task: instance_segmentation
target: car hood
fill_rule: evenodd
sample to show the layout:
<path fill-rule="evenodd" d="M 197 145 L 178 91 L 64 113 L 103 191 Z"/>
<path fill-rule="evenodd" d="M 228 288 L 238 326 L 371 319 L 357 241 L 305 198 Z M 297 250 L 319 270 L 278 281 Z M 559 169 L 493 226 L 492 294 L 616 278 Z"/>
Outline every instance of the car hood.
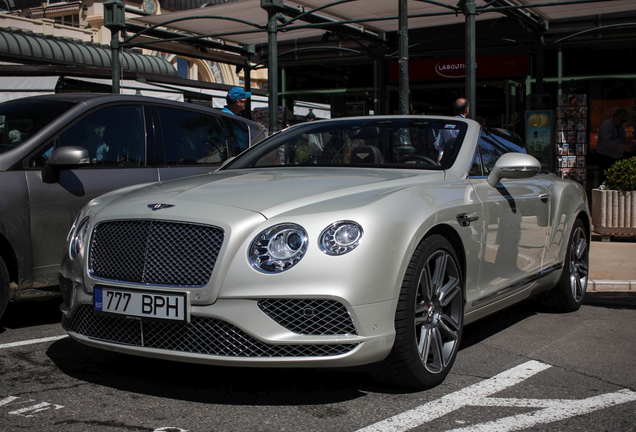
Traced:
<path fill-rule="evenodd" d="M 375 196 L 408 187 L 417 183 L 444 179 L 444 171 L 397 170 L 317 168 L 304 169 L 300 168 L 290 169 L 259 169 L 219 171 L 200 176 L 159 183 L 125 194 L 117 204 L 124 205 L 130 202 L 142 200 L 149 203 L 175 204 L 182 202 L 194 202 L 236 208 L 259 213 L 268 218 L 289 210 L 349 195 L 370 192 Z"/>

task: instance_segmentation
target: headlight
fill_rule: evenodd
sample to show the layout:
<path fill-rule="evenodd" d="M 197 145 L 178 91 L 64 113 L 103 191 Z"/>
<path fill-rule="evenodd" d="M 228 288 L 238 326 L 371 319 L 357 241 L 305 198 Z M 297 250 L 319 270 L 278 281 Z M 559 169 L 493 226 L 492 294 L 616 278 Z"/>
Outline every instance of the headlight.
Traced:
<path fill-rule="evenodd" d="M 78 226 L 77 229 L 71 237 L 69 253 L 71 258 L 74 259 L 80 254 L 83 248 L 88 234 L 89 222 L 90 219 L 86 216 Z"/>
<path fill-rule="evenodd" d="M 355 222 L 349 221 L 339 221 L 326 228 L 321 234 L 319 241 L 320 247 L 322 251 L 329 255 L 343 255 L 355 249 L 360 243 L 363 233 L 362 227 Z"/>
<path fill-rule="evenodd" d="M 252 242 L 249 252 L 249 259 L 252 266 L 258 270 L 267 273 L 278 273 L 286 270 L 290 268 L 300 261 L 305 254 L 308 246 L 307 235 L 304 229 L 298 225 L 286 223 L 273 226 L 261 232 Z"/>
<path fill-rule="evenodd" d="M 74 233 L 76 228 L 79 221 L 80 215 L 81 217 L 81 212 L 80 212 L 75 219 L 69 232 L 66 239 L 67 243 L 71 238 Z"/>

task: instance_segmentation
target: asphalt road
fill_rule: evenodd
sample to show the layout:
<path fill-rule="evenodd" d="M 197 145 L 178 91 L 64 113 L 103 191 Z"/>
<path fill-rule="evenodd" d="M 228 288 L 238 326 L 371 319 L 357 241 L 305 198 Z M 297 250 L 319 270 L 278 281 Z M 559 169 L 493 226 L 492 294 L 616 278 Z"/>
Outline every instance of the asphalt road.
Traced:
<path fill-rule="evenodd" d="M 414 392 L 381 384 L 365 373 L 357 370 L 235 369 L 143 359 L 86 347 L 67 338 L 59 325 L 58 301 L 12 305 L 0 323 L 0 423 L 2 431 L 344 431 L 513 431 L 636 431 L 636 308 L 584 305 L 578 313 L 556 314 L 529 301 L 465 328 L 463 344 L 452 372 L 443 384 L 429 391 Z"/>

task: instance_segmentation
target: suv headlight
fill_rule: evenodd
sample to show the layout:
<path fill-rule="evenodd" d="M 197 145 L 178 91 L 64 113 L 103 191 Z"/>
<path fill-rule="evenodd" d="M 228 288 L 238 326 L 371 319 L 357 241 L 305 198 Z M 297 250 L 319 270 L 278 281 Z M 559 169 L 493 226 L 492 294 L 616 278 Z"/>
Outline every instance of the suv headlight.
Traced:
<path fill-rule="evenodd" d="M 70 241 L 70 245 L 69 252 L 71 259 L 75 259 L 82 251 L 86 240 L 88 235 L 88 231 L 90 218 L 86 217 L 79 224 L 77 228 L 73 234 Z"/>
<path fill-rule="evenodd" d="M 334 223 L 328 227 L 321 233 L 319 241 L 320 247 L 322 251 L 329 255 L 343 255 L 355 249 L 360 243 L 363 233 L 362 227 L 358 223 L 351 221 L 340 221 Z"/>
<path fill-rule="evenodd" d="M 284 223 L 269 228 L 261 232 L 252 242 L 249 251 L 249 260 L 251 265 L 256 269 L 262 272 L 269 273 L 279 273 L 289 269 L 299 262 L 306 253 L 308 245 L 307 234 L 301 226 L 289 223 Z"/>

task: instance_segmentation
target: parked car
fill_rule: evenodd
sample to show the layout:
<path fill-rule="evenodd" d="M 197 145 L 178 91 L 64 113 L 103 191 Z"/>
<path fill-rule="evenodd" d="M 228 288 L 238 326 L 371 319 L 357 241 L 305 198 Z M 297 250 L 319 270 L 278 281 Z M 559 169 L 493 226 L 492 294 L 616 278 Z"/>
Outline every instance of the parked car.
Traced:
<path fill-rule="evenodd" d="M 168 180 L 208 172 L 217 168 L 223 161 L 264 137 L 256 123 L 209 108 L 177 102 L 139 96 L 84 94 L 60 94 L 19 99 L 0 104 L 0 318 L 9 300 L 16 301 L 47 298 L 59 294 L 57 271 L 64 252 L 65 240 L 74 218 L 83 206 L 92 199 L 111 190 L 137 184 Z"/>
<path fill-rule="evenodd" d="M 337 367 L 375 364 L 382 379 L 424 389 L 442 383 L 456 358 L 464 325 L 536 294 L 563 311 L 578 310 L 586 292 L 590 219 L 585 192 L 579 184 L 540 171 L 540 162 L 526 153 L 522 142 L 502 130 L 482 128 L 474 121 L 461 118 L 421 116 L 374 116 L 312 122 L 292 127 L 261 142 L 211 174 L 168 182 L 131 187 L 100 196 L 82 209 L 70 233 L 60 275 L 63 297 L 63 325 L 71 337 L 86 345 L 140 356 L 219 365 L 295 367 Z M 434 146 L 440 134 L 449 135 L 441 156 Z"/>

